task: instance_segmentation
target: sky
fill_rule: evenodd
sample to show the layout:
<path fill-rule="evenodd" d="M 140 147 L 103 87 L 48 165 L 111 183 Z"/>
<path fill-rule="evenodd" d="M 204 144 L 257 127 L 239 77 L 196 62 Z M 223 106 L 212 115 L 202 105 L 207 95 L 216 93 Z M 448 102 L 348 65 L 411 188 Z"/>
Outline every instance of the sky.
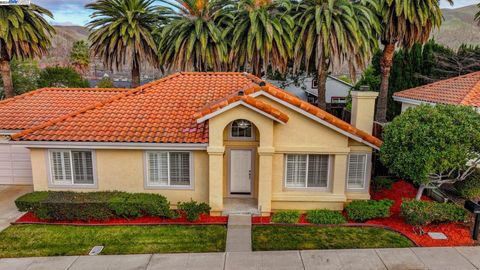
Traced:
<path fill-rule="evenodd" d="M 42 6 L 48 9 L 52 12 L 54 16 L 54 20 L 50 20 L 53 24 L 68 25 L 85 25 L 89 20 L 89 16 L 91 12 L 84 7 L 88 3 L 93 1 L 91 0 L 30 0 L 36 4 Z M 441 7 L 444 8 L 456 8 L 474 4 L 479 3 L 480 0 L 454 0 L 455 4 L 453 7 L 449 5 L 446 0 L 441 0 Z"/>

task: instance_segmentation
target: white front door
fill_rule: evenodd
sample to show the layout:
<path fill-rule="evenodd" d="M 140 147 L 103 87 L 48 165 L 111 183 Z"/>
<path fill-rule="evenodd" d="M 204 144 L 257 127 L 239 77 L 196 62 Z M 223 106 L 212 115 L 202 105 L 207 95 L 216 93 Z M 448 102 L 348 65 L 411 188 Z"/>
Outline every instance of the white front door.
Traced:
<path fill-rule="evenodd" d="M 250 195 L 252 191 L 252 179 L 253 175 L 252 164 L 252 150 L 240 149 L 231 149 L 230 152 L 230 177 L 230 194 L 246 195 Z"/>

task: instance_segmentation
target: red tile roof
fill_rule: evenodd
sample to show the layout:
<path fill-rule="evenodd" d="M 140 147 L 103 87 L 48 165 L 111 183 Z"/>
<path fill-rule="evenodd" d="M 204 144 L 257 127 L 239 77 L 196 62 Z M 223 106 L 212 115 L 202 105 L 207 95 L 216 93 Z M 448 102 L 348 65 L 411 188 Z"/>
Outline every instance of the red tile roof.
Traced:
<path fill-rule="evenodd" d="M 411 99 L 425 102 L 449 104 L 464 105 L 480 107 L 480 71 L 440 81 L 426 85 L 394 93 L 394 97 Z"/>
<path fill-rule="evenodd" d="M 68 88 L 43 88 L 38 90 L 26 93 L 6 100 L 0 101 L 0 130 L 20 130 L 27 129 L 46 121 L 63 115 L 77 111 L 89 105 L 102 101 L 126 91 L 125 89 L 78 88 L 80 89 Z"/>
<path fill-rule="evenodd" d="M 159 80 L 134 89 L 78 111 L 46 122 L 12 136 L 13 140 L 36 141 L 67 141 L 90 142 L 131 142 L 154 143 L 208 143 L 208 122 L 197 123 L 196 118 L 213 110 L 217 110 L 227 102 L 241 99 L 245 102 L 271 115 L 284 122 L 288 121 L 288 116 L 272 106 L 252 97 L 245 96 L 239 97 L 237 93 L 242 90 L 247 95 L 263 90 L 273 96 L 289 103 L 325 121 L 338 128 L 377 146 L 382 145 L 380 140 L 364 132 L 312 105 L 305 102 L 288 93 L 269 84 L 262 86 L 261 80 L 251 75 L 232 72 L 213 72 L 209 73 L 191 72 L 184 72 L 171 75 Z"/>

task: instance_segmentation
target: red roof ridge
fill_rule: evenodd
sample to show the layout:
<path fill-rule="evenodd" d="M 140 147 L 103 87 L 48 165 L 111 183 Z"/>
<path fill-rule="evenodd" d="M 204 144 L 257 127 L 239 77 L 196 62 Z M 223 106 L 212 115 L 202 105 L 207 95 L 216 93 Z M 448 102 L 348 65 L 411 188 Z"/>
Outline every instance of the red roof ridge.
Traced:
<path fill-rule="evenodd" d="M 159 83 L 180 75 L 180 73 L 176 73 L 171 75 L 170 75 L 161 79 L 138 87 L 130 90 L 126 92 L 123 92 L 108 99 L 101 102 L 97 102 L 82 109 L 56 118 L 48 120 L 30 128 L 22 131 L 18 133 L 11 135 L 11 139 L 16 140 L 21 137 L 27 135 L 36 131 L 56 124 L 70 118 L 74 117 L 78 115 L 97 108 L 100 108 L 108 104 L 130 95 L 135 94 L 154 84 Z M 43 90 L 48 89 L 44 88 Z"/>

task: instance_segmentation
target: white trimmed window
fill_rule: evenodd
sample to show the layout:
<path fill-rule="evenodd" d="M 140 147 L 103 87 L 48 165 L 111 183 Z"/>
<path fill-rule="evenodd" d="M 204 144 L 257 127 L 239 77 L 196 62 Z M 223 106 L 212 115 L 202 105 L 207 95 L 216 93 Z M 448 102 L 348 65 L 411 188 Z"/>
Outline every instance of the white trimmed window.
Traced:
<path fill-rule="evenodd" d="M 191 182 L 192 171 L 191 166 L 191 152 L 147 152 L 147 186 L 154 186 L 177 187 L 191 187 Z"/>
<path fill-rule="evenodd" d="M 329 170 L 329 165 L 330 159 L 329 155 L 321 155 L 291 154 L 287 154 L 285 160 L 285 184 L 287 188 L 328 188 Z"/>
<path fill-rule="evenodd" d="M 85 150 L 50 150 L 50 159 L 51 181 L 52 185 L 94 185 L 95 183 L 93 160 L 93 152 Z"/>
<path fill-rule="evenodd" d="M 347 188 L 348 189 L 362 189 L 366 188 L 367 164 L 367 160 L 368 154 L 350 154 L 348 160 Z"/>

